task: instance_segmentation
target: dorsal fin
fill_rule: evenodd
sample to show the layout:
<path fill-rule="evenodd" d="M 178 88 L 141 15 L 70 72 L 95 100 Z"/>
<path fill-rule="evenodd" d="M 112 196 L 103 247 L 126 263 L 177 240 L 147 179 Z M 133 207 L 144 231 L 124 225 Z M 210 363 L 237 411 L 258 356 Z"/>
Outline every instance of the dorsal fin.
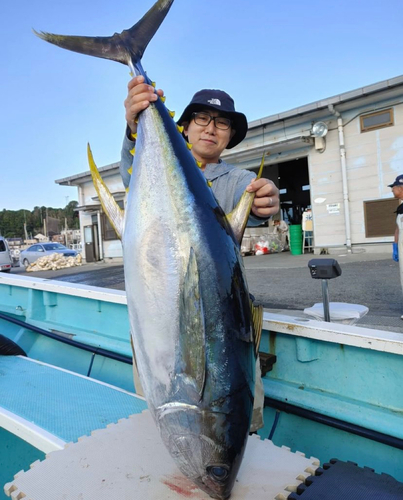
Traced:
<path fill-rule="evenodd" d="M 257 306 L 253 305 L 252 299 L 250 300 L 250 304 L 252 315 L 253 329 L 254 335 L 255 351 L 255 355 L 258 355 L 261 339 L 263 323 L 263 306 L 259 305 Z"/>
<path fill-rule="evenodd" d="M 228 221 L 239 244 L 241 243 L 242 239 L 255 195 L 255 193 L 250 193 L 245 191 L 241 197 L 238 203 L 232 212 L 226 216 Z M 263 154 L 258 174 L 256 178 L 258 179 L 261 177 L 264 165 L 265 154 Z"/>
<path fill-rule="evenodd" d="M 87 148 L 89 165 L 94 185 L 104 211 L 108 217 L 111 224 L 115 230 L 119 238 L 122 239 L 124 223 L 124 211 L 119 206 L 113 197 L 108 188 L 102 179 L 95 164 L 89 144 L 88 144 Z"/>

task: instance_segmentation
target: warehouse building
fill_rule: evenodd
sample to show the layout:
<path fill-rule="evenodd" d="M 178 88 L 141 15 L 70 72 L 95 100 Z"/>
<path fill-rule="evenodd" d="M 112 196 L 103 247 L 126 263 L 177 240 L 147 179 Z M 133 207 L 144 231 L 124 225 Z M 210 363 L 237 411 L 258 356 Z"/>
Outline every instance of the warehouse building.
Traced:
<path fill-rule="evenodd" d="M 403 76 L 394 78 L 315 102 L 281 113 L 250 122 L 248 134 L 243 142 L 223 155 L 223 159 L 243 169 L 257 170 L 264 152 L 266 154 L 263 176 L 273 180 L 280 190 L 281 209 L 276 218 L 291 224 L 301 223 L 302 215 L 307 209 L 311 209 L 313 225 L 313 246 L 315 253 L 332 253 L 338 251 L 390 251 L 395 227 L 395 211 L 398 203 L 387 186 L 403 171 Z M 78 192 L 81 232 L 87 261 L 122 257 L 121 245 L 101 208 L 89 171 L 56 181 L 60 185 L 77 186 Z M 119 162 L 100 168 L 100 173 L 118 203 L 123 207 L 125 192 L 119 174 Z"/>

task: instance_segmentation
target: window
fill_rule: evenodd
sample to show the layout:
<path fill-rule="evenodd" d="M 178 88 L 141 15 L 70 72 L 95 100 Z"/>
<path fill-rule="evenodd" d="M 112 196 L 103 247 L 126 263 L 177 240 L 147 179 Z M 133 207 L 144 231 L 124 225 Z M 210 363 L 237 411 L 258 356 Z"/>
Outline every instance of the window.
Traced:
<path fill-rule="evenodd" d="M 364 202 L 365 234 L 367 238 L 377 237 L 394 236 L 396 225 L 396 216 L 395 212 L 399 203 L 397 199 L 391 198 L 389 199 L 373 200 Z"/>
<path fill-rule="evenodd" d="M 103 236 L 104 241 L 113 240 L 119 239 L 118 238 L 118 237 L 106 214 L 102 213 L 101 218 L 102 222 L 102 226 Z M 123 204 L 123 200 L 121 201 L 117 201 L 118 206 L 123 209 L 124 208 Z"/>
<path fill-rule="evenodd" d="M 6 251 L 6 247 L 4 241 L 2 240 L 0 240 L 0 252 L 2 252 Z"/>
<path fill-rule="evenodd" d="M 394 125 L 393 109 L 391 108 L 389 109 L 361 116 L 360 119 L 361 132 L 369 131 Z"/>

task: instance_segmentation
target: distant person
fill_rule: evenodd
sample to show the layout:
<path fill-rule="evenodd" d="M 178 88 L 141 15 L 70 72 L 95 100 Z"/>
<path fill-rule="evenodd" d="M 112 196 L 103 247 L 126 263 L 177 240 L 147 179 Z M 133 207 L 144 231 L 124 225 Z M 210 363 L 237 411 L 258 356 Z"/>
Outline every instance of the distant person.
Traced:
<path fill-rule="evenodd" d="M 398 246 L 400 277 L 403 292 L 403 203 L 400 203 L 396 211 L 397 216 L 396 218 L 395 241 Z M 403 174 L 398 176 L 397 176 L 395 180 L 389 187 L 391 186 L 394 197 L 402 202 L 403 202 Z M 403 320 L 403 313 L 400 318 Z"/>

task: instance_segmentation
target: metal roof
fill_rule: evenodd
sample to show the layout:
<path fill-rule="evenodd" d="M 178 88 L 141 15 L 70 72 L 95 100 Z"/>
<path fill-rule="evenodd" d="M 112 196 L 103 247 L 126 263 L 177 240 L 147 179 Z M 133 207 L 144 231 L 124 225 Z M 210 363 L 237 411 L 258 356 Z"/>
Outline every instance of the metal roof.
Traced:
<path fill-rule="evenodd" d="M 86 171 L 78 174 L 77 174 L 64 178 L 56 180 L 55 179 L 55 183 L 62 185 L 77 185 L 81 183 L 75 181 L 81 180 L 86 177 L 90 177 L 91 175 L 89 170 Z M 100 173 L 109 171 L 110 170 L 118 169 L 120 164 L 120 162 L 117 162 L 110 164 L 100 168 L 98 170 Z"/>
<path fill-rule="evenodd" d="M 281 113 L 275 114 L 250 122 L 249 123 L 249 129 L 289 118 L 326 108 L 330 105 L 339 105 L 346 102 L 363 97 L 399 86 L 403 84 L 403 75 L 386 80 L 337 95 L 310 103 Z"/>

